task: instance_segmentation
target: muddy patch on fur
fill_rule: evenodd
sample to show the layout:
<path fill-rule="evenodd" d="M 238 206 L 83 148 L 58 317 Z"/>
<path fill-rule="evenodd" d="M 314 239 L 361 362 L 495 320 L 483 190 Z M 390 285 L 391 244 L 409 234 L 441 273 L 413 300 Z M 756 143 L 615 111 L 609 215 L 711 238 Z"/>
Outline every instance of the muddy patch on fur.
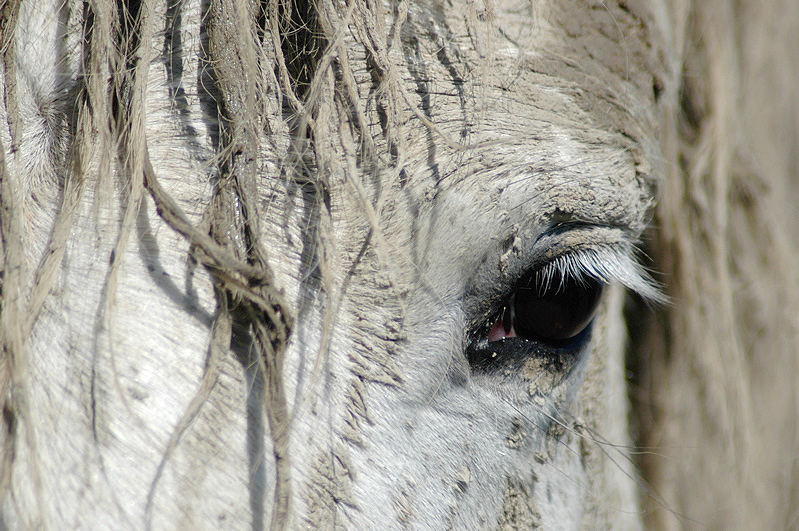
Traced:
<path fill-rule="evenodd" d="M 541 515 L 536 509 L 532 500 L 532 492 L 527 486 L 515 482 L 509 481 L 505 491 L 504 500 L 498 524 L 500 529 L 525 529 L 540 528 L 541 524 Z"/>

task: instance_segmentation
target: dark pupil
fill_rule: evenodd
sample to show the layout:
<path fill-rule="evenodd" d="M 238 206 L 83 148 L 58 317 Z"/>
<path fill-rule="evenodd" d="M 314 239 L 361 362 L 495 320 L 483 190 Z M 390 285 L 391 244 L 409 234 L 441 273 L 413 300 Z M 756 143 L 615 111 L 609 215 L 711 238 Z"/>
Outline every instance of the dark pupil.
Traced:
<path fill-rule="evenodd" d="M 599 301 L 603 285 L 595 279 L 577 279 L 554 275 L 546 286 L 536 282 L 535 272 L 520 282 L 514 296 L 513 305 L 514 326 L 518 336 L 522 338 L 545 340 L 562 340 L 571 338 L 577 335 L 590 323 Z"/>

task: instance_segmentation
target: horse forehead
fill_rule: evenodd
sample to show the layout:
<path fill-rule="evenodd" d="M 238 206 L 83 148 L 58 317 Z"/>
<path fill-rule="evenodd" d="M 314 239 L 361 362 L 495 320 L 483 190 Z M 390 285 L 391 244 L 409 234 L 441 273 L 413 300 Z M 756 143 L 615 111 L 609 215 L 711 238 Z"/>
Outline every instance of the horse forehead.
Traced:
<path fill-rule="evenodd" d="M 400 147 L 398 170 L 386 171 L 384 181 L 405 179 L 416 192 L 414 209 L 432 207 L 443 190 L 473 196 L 526 179 L 526 184 L 539 183 L 527 192 L 549 201 L 549 210 L 600 207 L 606 215 L 641 228 L 652 197 L 660 160 L 653 103 L 670 66 L 658 59 L 667 41 L 654 10 L 636 5 L 621 13 L 563 3 L 500 2 L 488 11 L 451 8 L 437 3 L 412 5 L 400 33 L 400 44 L 393 45 L 389 55 L 393 62 L 391 73 L 401 79 L 402 97 L 409 105 L 400 121 L 405 125 L 397 141 Z M 359 61 L 353 65 L 364 95 L 375 88 L 369 61 Z M 608 192 L 605 199 L 586 192 L 587 188 Z M 362 45 L 352 42 L 353 53 L 362 57 Z M 373 135 L 378 146 L 387 142 L 382 134 Z M 585 216 L 601 218 L 603 212 L 582 212 Z M 373 124 L 383 120 L 376 107 Z M 624 197 L 611 200 L 612 191 L 623 193 Z"/>

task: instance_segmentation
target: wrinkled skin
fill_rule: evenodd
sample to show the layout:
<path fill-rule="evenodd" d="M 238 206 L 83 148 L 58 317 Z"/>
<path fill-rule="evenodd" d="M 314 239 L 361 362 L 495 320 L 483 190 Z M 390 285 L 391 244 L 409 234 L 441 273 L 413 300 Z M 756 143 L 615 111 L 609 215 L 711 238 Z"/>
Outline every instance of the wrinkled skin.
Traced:
<path fill-rule="evenodd" d="M 342 36 L 368 127 L 361 131 L 321 89 L 314 150 L 328 154 L 315 159 L 306 184 L 276 171 L 290 154 L 288 118 L 280 131 L 262 129 L 244 150 L 256 162 L 248 193 L 258 217 L 258 238 L 293 323 L 281 367 L 288 440 L 281 491 L 287 512 L 275 517 L 274 419 L 269 416 L 271 384 L 266 385 L 245 316 L 233 312 L 232 334 L 212 363 L 207 354 L 220 306 L 212 273 L 191 257 L 188 241 L 158 214 L 146 191 L 122 253 L 111 258 L 125 216 L 128 187 L 124 178 L 86 183 L 53 287 L 27 340 L 26 416 L 19 418 L 10 487 L 1 507 L 5 527 L 91 528 L 301 526 L 474 528 L 508 526 L 556 528 L 640 526 L 636 477 L 623 448 L 627 442 L 621 285 L 606 288 L 587 340 L 563 354 L 538 344 L 514 350 L 488 366 L 471 367 L 465 354 L 472 337 L 519 276 L 557 256 L 582 248 L 612 248 L 628 254 L 646 225 L 658 175 L 658 106 L 675 97 L 669 35 L 658 2 L 505 2 L 490 8 L 422 2 L 410 6 L 389 56 L 402 91 L 376 97 L 374 73 L 354 30 Z M 28 194 L 24 211 L 26 271 L 30 276 L 46 247 L 62 195 L 66 132 L 78 77 L 74 32 L 82 11 L 27 4 L 19 11 L 17 88 L 24 133 L 13 141 L 5 124 L 1 134 L 7 171 L 18 175 Z M 154 175 L 195 226 L 203 227 L 215 184 L 211 169 L 220 140 L 210 116 L 220 108 L 199 88 L 210 79 L 200 71 L 200 5 L 188 1 L 180 6 L 180 51 L 164 43 L 163 22 L 156 25 L 143 101 L 143 130 Z M 379 164 L 355 164 L 365 136 L 374 144 Z M 403 8 L 391 5 L 384 22 L 392 31 Z M 257 112 L 279 117 L 275 101 L 268 100 Z M 202 384 L 209 362 L 216 366 L 212 385 Z M 343 94 L 340 71 L 326 80 Z M 401 127 L 387 132 L 385 113 Z M 36 76 L 37 64 L 58 76 Z M 152 16 L 165 20 L 164 4 Z"/>

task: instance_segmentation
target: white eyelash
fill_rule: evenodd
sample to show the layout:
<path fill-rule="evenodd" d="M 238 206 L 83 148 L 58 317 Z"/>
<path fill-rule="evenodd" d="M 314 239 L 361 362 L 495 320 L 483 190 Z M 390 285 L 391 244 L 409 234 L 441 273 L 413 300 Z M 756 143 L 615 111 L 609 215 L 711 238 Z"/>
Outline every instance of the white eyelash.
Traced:
<path fill-rule="evenodd" d="M 579 248 L 555 258 L 536 273 L 536 284 L 546 291 L 555 279 L 559 279 L 558 290 L 562 287 L 565 279 L 570 278 L 582 283 L 590 279 L 594 279 L 604 284 L 617 282 L 634 292 L 649 302 L 663 304 L 668 303 L 668 298 L 662 293 L 660 285 L 652 278 L 645 268 L 634 259 L 631 245 L 620 245 Z"/>

